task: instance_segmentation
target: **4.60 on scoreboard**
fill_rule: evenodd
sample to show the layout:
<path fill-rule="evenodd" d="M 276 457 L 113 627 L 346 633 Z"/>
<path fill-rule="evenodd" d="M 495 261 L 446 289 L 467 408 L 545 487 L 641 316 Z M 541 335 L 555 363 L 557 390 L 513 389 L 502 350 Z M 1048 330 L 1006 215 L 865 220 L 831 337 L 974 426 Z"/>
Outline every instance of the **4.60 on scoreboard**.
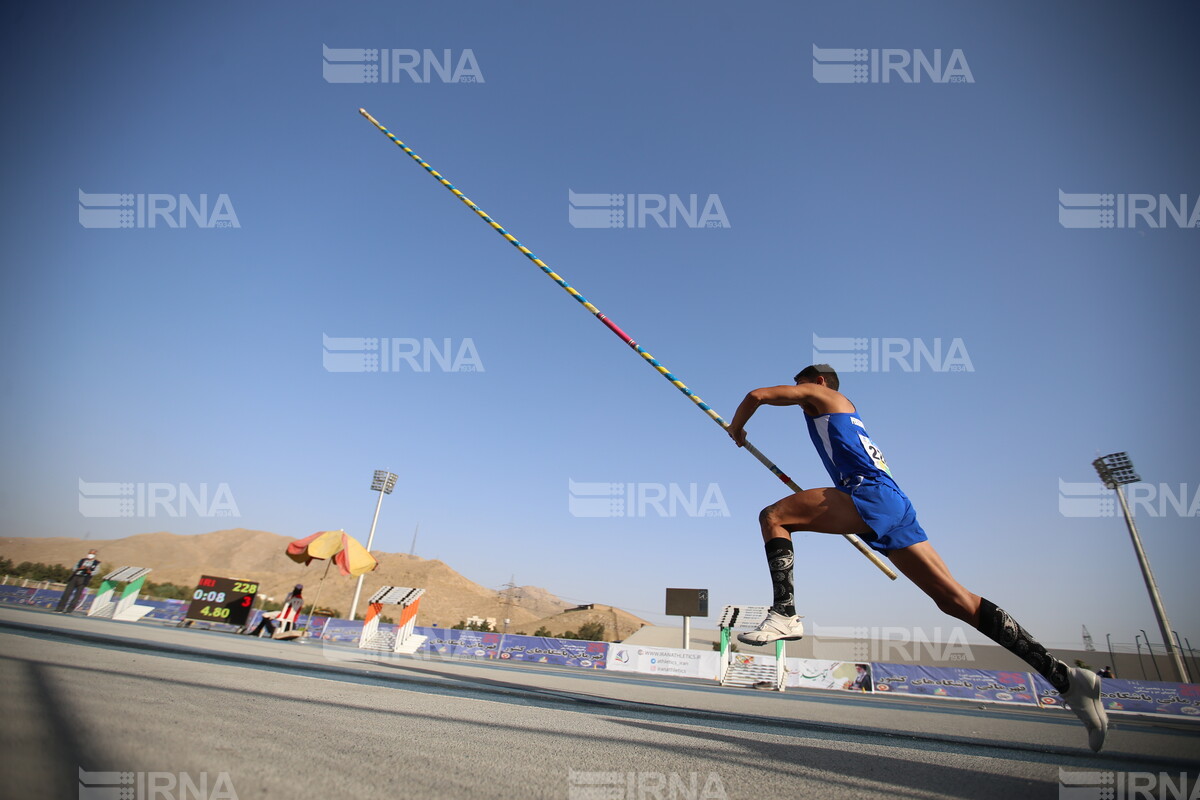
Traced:
<path fill-rule="evenodd" d="M 245 626 L 259 588 L 256 582 L 244 581 L 212 576 L 201 576 L 197 587 L 193 593 L 191 602 L 185 614 L 185 618 L 200 621 L 218 622 L 238 626 Z"/>

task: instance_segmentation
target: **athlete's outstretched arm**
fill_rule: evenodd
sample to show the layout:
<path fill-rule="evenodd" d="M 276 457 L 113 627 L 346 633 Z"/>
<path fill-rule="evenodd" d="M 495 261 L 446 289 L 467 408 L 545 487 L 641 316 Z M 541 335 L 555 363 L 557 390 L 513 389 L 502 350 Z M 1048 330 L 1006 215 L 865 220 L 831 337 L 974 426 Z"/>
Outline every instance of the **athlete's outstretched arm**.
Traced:
<path fill-rule="evenodd" d="M 744 445 L 746 436 L 744 426 L 760 405 L 775 405 L 779 406 L 796 405 L 812 398 L 817 388 L 824 388 L 806 384 L 757 388 L 748 393 L 738 407 L 727 430 L 734 442 L 740 447 Z"/>

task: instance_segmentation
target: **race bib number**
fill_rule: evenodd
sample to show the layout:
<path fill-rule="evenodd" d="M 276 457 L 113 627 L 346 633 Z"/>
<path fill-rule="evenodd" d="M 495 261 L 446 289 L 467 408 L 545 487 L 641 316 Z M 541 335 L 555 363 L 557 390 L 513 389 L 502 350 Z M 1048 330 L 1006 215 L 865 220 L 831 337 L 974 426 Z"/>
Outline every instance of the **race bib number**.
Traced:
<path fill-rule="evenodd" d="M 887 474 L 891 475 L 890 470 L 880 449 L 866 436 L 860 433 L 859 437 L 866 453 L 876 467 Z"/>

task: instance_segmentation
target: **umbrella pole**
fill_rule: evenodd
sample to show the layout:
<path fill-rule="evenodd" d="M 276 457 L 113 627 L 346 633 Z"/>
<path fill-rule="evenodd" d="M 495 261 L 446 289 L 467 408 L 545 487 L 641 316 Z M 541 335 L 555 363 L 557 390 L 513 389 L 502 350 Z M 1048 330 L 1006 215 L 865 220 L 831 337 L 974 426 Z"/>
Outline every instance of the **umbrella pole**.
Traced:
<path fill-rule="evenodd" d="M 325 570 L 319 583 L 316 597 L 310 609 L 308 622 L 306 629 L 311 633 L 312 621 L 313 615 L 318 607 L 317 603 L 319 599 L 325 578 L 333 561 L 332 556 L 327 560 Z"/>

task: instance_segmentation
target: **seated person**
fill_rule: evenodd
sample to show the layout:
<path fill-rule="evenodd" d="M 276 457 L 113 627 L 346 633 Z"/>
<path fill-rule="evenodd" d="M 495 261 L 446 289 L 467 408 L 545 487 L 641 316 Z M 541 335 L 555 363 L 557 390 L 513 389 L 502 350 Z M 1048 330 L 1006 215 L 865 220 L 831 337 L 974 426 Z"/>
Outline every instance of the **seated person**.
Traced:
<path fill-rule="evenodd" d="M 298 583 L 285 599 L 282 609 L 276 612 L 267 612 L 262 615 L 258 625 L 247 635 L 258 636 L 265 627 L 269 636 L 274 637 L 280 625 L 286 625 L 290 627 L 295 624 L 303 604 L 302 592 L 303 586 Z"/>

